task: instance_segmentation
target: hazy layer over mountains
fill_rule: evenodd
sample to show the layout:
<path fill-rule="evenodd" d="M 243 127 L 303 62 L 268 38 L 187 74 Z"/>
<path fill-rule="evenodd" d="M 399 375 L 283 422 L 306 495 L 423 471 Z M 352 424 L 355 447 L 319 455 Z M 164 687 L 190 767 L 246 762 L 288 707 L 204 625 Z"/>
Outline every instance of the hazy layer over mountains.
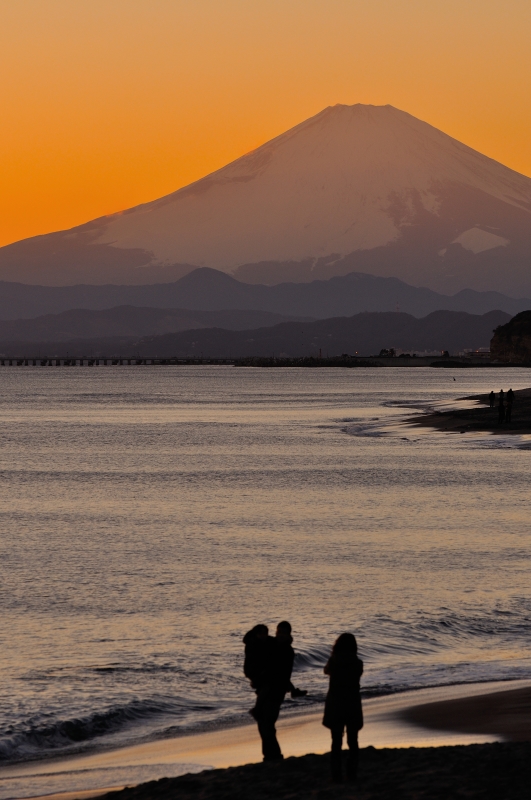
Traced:
<path fill-rule="evenodd" d="M 463 313 L 438 311 L 420 320 L 403 313 L 363 313 L 348 318 L 342 317 L 308 323 L 282 323 L 276 326 L 249 331 L 221 331 L 214 329 L 191 331 L 157 337 L 147 337 L 136 345 L 140 355 L 156 352 L 159 356 L 201 354 L 214 357 L 285 356 L 329 356 L 345 353 L 363 355 L 377 354 L 384 348 L 457 352 L 467 348 L 488 347 L 494 328 L 509 321 L 509 315 L 496 311 L 480 316 Z"/>
<path fill-rule="evenodd" d="M 347 318 L 337 318 L 307 322 L 288 322 L 265 328 L 237 331 L 216 328 L 200 329 L 137 339 L 132 338 L 80 339 L 61 342 L 36 343 L 26 342 L 0 342 L 1 354 L 27 357 L 63 355 L 78 356 L 182 357 L 223 358 L 253 356 L 319 356 L 332 356 L 344 353 L 363 355 L 377 354 L 383 348 L 458 352 L 466 348 L 488 347 L 494 328 L 509 321 L 509 315 L 499 311 L 490 312 L 481 316 L 457 312 L 437 311 L 421 319 L 402 313 L 363 313 Z"/>
<path fill-rule="evenodd" d="M 99 219 L 73 229 L 25 240 L 0 249 L 0 279 L 32 284 L 59 285 L 119 283 L 146 284 L 174 281 L 196 267 L 214 267 L 250 283 L 276 284 L 288 281 L 304 282 L 357 272 L 397 278 L 449 294 L 468 288 L 502 292 L 514 296 L 531 295 L 531 180 L 484 156 L 429 125 L 390 106 L 338 105 L 327 109 L 220 170 L 168 196 L 127 211 Z"/>
<path fill-rule="evenodd" d="M 105 337 L 140 337 L 148 335 L 157 335 L 185 330 L 216 327 L 231 330 L 242 330 L 275 325 L 282 321 L 298 320 L 307 321 L 307 317 L 285 316 L 264 311 L 233 310 L 225 311 L 192 311 L 180 309 L 148 308 L 128 306 L 120 306 L 105 310 L 95 310 L 75 309 L 56 314 L 45 315 L 34 319 L 24 319 L 0 321 L 0 341 L 60 342 L 78 338 L 89 339 Z"/>
<path fill-rule="evenodd" d="M 270 286 L 244 284 L 221 272 L 205 268 L 194 271 L 175 283 L 144 286 L 93 286 L 47 287 L 10 283 L 0 283 L 0 320 L 40 317 L 77 309 L 78 317 L 71 315 L 60 320 L 47 319 L 42 321 L 39 338 L 53 339 L 55 330 L 64 329 L 67 321 L 72 335 L 89 335 L 74 327 L 79 323 L 85 332 L 91 318 L 94 329 L 93 335 L 109 335 L 113 315 L 117 326 L 124 325 L 123 312 L 114 311 L 106 315 L 80 315 L 79 309 L 103 310 L 121 306 L 140 306 L 137 322 L 133 322 L 134 310 L 129 309 L 127 325 L 134 325 L 134 334 L 163 332 L 139 327 L 145 324 L 147 309 L 173 309 L 174 320 L 171 325 L 176 325 L 177 313 L 188 328 L 210 325 L 237 329 L 242 327 L 241 320 L 245 319 L 244 327 L 250 328 L 278 322 L 280 318 L 270 318 L 268 322 L 261 312 L 288 317 L 326 318 L 336 316 L 349 316 L 362 311 L 401 311 L 420 317 L 441 309 L 482 314 L 497 308 L 513 315 L 531 307 L 531 299 L 516 300 L 498 293 L 481 293 L 466 289 L 451 297 L 423 288 L 412 287 L 394 278 L 382 278 L 356 273 L 327 280 L 302 284 L 288 283 Z M 248 311 L 249 315 L 242 317 L 186 316 L 184 310 L 206 312 Z M 39 329 L 19 323 L 11 329 L 18 331 L 17 338 L 31 339 L 28 332 Z M 114 334 L 126 334 L 125 330 L 116 328 Z M 183 329 L 180 322 L 174 330 Z"/>

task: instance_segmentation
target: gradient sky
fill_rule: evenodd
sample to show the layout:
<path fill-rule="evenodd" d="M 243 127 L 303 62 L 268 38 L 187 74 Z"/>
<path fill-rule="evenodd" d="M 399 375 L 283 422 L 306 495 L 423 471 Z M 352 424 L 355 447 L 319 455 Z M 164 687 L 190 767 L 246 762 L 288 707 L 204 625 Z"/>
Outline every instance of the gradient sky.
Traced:
<path fill-rule="evenodd" d="M 0 177 L 0 245 L 29 236 L 65 228 L 167 194 L 234 159 L 333 103 L 390 103 L 430 123 L 485 154 L 531 176 L 531 2 L 527 0 L 147 0 L 0 0 Z"/>

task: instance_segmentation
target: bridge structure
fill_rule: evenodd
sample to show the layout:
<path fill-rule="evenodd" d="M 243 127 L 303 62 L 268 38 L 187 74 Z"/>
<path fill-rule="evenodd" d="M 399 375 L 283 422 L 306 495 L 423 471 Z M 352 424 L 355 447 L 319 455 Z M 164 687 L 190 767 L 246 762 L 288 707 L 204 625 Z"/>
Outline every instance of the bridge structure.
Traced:
<path fill-rule="evenodd" d="M 290 357 L 205 358 L 163 357 L 123 357 L 119 356 L 79 357 L 58 356 L 46 357 L 6 357 L 0 355 L 0 367 L 31 367 L 130 366 L 154 366 L 221 365 L 241 367 L 281 368 L 286 367 L 311 367 L 315 368 L 338 367 L 346 368 L 365 367 L 438 367 L 456 368 L 477 367 L 497 367 L 512 366 L 508 363 L 491 361 L 484 357 L 459 356 L 395 357 L 386 357 L 374 356 L 364 357 L 343 355 L 334 357 L 318 358 L 314 356 L 289 358 Z M 518 366 L 531 366 L 528 364 L 518 364 Z"/>
<path fill-rule="evenodd" d="M 49 367 L 54 366 L 68 367 L 83 366 L 137 366 L 172 365 L 176 366 L 193 365 L 234 365 L 234 359 L 161 358 L 155 357 L 150 358 L 112 357 L 80 357 L 74 358 L 54 356 L 50 357 L 37 357 L 31 358 L 21 357 L 17 358 L 0 356 L 0 367 L 17 366 Z"/>

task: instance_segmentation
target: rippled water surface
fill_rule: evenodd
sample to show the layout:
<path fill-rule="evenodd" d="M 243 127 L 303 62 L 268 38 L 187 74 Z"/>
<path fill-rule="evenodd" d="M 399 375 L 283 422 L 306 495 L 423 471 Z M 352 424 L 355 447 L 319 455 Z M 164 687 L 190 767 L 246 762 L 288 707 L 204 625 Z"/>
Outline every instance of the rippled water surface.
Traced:
<path fill-rule="evenodd" d="M 530 370 L 340 369 L 241 369 L 226 367 L 131 367 L 63 368 L 4 368 L 0 375 L 1 579 L 0 758 L 6 761 L 127 742 L 225 722 L 244 715 L 253 697 L 242 675 L 242 635 L 252 624 L 288 618 L 293 624 L 297 653 L 295 683 L 311 690 L 307 703 L 321 702 L 326 688 L 322 668 L 333 638 L 344 629 L 356 632 L 366 667 L 363 690 L 373 693 L 452 682 L 531 677 L 530 443 L 526 438 L 436 434 L 398 424 L 408 411 L 483 391 L 531 386 Z"/>

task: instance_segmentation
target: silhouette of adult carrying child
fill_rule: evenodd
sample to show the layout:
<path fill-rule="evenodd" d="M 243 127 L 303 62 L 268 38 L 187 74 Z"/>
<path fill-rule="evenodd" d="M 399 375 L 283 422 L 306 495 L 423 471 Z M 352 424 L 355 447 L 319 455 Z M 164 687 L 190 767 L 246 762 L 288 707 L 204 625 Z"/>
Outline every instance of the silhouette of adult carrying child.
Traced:
<path fill-rule="evenodd" d="M 334 644 L 331 655 L 324 669 L 325 674 L 330 675 L 329 690 L 326 698 L 323 725 L 331 730 L 332 743 L 331 754 L 332 781 L 341 783 L 343 779 L 342 764 L 342 745 L 344 730 L 346 729 L 349 752 L 347 763 L 347 778 L 352 781 L 357 777 L 358 757 L 358 732 L 363 726 L 363 718 L 360 691 L 360 679 L 363 672 L 363 662 L 357 657 L 357 643 L 353 634 L 343 632 Z"/>
<path fill-rule="evenodd" d="M 276 723 L 285 694 L 289 691 L 292 697 L 304 697 L 308 692 L 295 688 L 291 681 L 294 657 L 294 651 L 292 645 L 291 626 L 289 622 L 283 621 L 278 624 L 275 638 L 270 636 L 266 625 L 257 625 L 244 636 L 245 652 L 244 673 L 257 693 L 256 705 L 249 711 L 257 722 L 262 744 L 263 761 L 273 761 L 282 760 L 283 756 L 276 735 Z"/>

